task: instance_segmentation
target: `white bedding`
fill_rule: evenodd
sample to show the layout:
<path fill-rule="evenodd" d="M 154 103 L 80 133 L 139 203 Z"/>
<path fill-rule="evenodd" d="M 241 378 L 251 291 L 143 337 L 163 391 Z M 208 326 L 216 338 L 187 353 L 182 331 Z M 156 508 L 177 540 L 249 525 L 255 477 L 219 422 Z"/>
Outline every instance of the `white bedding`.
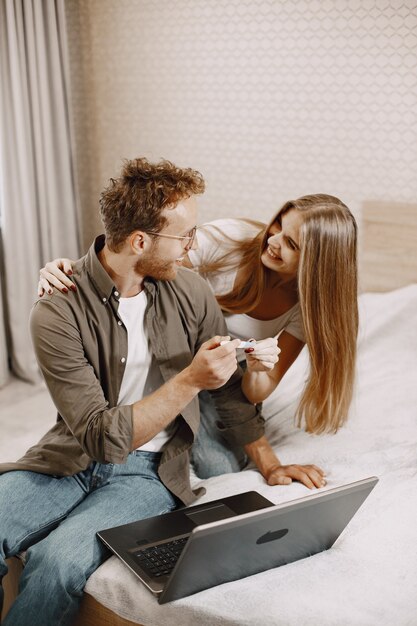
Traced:
<path fill-rule="evenodd" d="M 264 414 L 267 419 L 267 433 L 282 462 L 314 463 L 326 469 L 330 488 L 372 475 L 379 476 L 379 483 L 331 550 L 303 560 L 238 581 L 219 586 L 169 604 L 161 605 L 116 557 L 109 558 L 89 579 L 86 590 L 100 602 L 122 617 L 147 626 L 211 626 L 219 625 L 284 626 L 417 626 L 417 284 L 405 288 L 384 294 L 365 294 L 360 297 L 360 329 L 357 384 L 349 421 L 336 435 L 312 436 L 294 427 L 293 415 L 306 373 L 307 357 L 304 351 L 282 381 L 280 388 L 264 405 Z M 311 494 L 309 490 L 297 483 L 284 487 L 268 487 L 256 471 L 249 469 L 241 473 L 217 477 L 204 481 L 207 492 L 201 502 L 252 489 L 257 490 L 276 504 Z"/>

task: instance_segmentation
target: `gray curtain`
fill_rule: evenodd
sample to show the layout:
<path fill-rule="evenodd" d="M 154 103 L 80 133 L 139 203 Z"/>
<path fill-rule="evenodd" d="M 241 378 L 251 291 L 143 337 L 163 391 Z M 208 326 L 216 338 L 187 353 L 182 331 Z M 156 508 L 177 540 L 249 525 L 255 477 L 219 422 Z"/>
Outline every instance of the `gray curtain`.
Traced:
<path fill-rule="evenodd" d="M 4 309 L 2 301 L 2 283 L 3 279 L 0 271 L 0 387 L 4 386 L 8 380 L 9 376 L 8 365 L 8 352 L 6 338 L 5 326 L 4 313 Z"/>
<path fill-rule="evenodd" d="M 77 257 L 79 252 L 77 201 L 70 127 L 68 54 L 66 39 L 64 0 L 0 0 L 0 132 L 2 147 L 0 158 L 1 178 L 1 201 L 5 300 L 3 304 L 7 307 L 9 355 L 13 372 L 22 378 L 36 381 L 38 373 L 28 331 L 28 319 L 31 307 L 35 299 L 39 268 L 47 260 L 60 256 Z"/>

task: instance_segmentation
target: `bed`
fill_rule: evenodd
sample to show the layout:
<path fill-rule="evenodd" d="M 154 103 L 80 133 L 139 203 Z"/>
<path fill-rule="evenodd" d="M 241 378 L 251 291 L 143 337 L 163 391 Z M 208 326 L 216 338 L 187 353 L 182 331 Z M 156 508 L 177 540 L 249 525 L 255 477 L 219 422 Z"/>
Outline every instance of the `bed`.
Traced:
<path fill-rule="evenodd" d="M 315 556 L 238 581 L 219 586 L 162 606 L 116 557 L 111 557 L 89 578 L 76 626 L 126 626 L 130 624 L 149 626 L 259 626 L 376 626 L 416 626 L 417 620 L 417 206 L 387 205 L 367 203 L 364 208 L 362 234 L 360 317 L 357 382 L 348 422 L 336 435 L 312 436 L 294 426 L 293 414 L 306 377 L 308 359 L 305 349 L 284 378 L 279 388 L 264 404 L 267 434 L 283 462 L 313 462 L 328 470 L 328 489 L 372 475 L 379 476 L 379 483 L 332 548 Z M 201 502 L 253 489 L 277 504 L 310 494 L 309 490 L 297 483 L 284 487 L 268 487 L 256 470 L 249 468 L 242 473 L 212 478 L 203 482 L 207 492 Z"/>

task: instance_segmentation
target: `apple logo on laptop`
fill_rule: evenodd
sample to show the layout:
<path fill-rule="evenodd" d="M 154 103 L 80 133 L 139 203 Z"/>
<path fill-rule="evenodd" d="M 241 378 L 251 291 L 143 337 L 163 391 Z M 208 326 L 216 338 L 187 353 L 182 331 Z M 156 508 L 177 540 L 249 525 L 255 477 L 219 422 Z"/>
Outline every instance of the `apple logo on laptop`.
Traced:
<path fill-rule="evenodd" d="M 257 539 L 256 544 L 263 544 L 268 542 L 277 540 L 283 537 L 289 532 L 288 529 L 283 528 L 285 529 L 281 529 L 274 531 L 269 531 Z"/>

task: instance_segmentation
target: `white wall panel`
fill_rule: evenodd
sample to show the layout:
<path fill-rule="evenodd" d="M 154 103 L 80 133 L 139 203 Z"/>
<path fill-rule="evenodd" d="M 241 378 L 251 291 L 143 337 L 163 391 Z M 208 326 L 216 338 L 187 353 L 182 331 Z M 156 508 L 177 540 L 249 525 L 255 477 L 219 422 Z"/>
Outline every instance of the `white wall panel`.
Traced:
<path fill-rule="evenodd" d="M 69 23 L 79 25 L 70 33 L 76 100 L 73 108 L 79 128 L 78 150 L 84 200 L 95 212 L 98 194 L 105 181 L 119 169 L 121 158 L 145 154 L 152 158 L 164 157 L 200 169 L 207 181 L 207 192 L 201 203 L 203 219 L 229 215 L 248 215 L 266 219 L 285 199 L 319 191 L 338 195 L 359 215 L 362 202 L 372 200 L 414 202 L 417 195 L 417 3 L 413 0 L 281 0 L 117 0 L 68 1 Z M 87 233 L 99 227 L 91 218 Z"/>

